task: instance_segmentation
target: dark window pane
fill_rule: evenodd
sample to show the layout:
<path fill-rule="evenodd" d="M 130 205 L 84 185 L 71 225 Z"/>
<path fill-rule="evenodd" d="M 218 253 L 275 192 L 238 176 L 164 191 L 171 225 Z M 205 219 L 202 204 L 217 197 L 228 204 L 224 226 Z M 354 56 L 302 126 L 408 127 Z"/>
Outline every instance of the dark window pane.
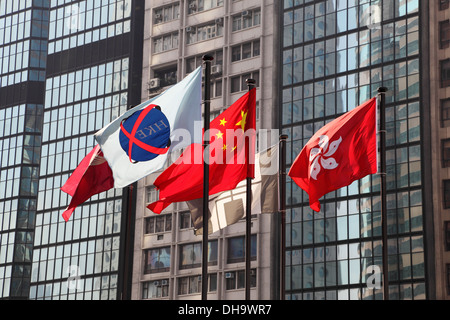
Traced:
<path fill-rule="evenodd" d="M 445 167 L 450 167 L 450 139 L 445 139 L 447 140 L 442 140 L 442 165 L 445 169 Z"/>
<path fill-rule="evenodd" d="M 450 180 L 444 180 L 443 183 L 444 184 L 443 189 L 444 207 L 445 209 L 450 208 Z"/>

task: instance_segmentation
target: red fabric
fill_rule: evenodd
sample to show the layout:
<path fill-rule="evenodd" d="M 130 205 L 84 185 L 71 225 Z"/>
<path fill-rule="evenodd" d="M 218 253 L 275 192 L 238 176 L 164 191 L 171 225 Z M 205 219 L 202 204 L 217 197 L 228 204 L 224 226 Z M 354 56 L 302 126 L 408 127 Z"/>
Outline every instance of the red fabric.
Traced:
<path fill-rule="evenodd" d="M 255 152 L 254 147 L 256 134 L 255 130 L 256 124 L 255 116 L 256 106 L 256 89 L 252 89 L 238 100 L 210 123 L 209 182 L 209 195 L 224 191 L 234 189 L 238 183 L 248 177 L 254 178 L 254 164 Z M 172 203 L 197 199 L 203 197 L 203 147 L 199 144 L 191 144 L 172 165 L 159 175 L 154 184 L 160 191 L 158 200 L 147 207 L 154 212 L 159 213 Z"/>
<path fill-rule="evenodd" d="M 62 191 L 67 193 L 72 196 L 71 202 L 62 215 L 65 221 L 67 222 L 77 206 L 83 203 L 91 197 L 91 196 L 113 188 L 114 182 L 112 172 L 101 151 L 99 146 L 97 145 L 80 163 L 66 182 L 61 188 Z"/>
<path fill-rule="evenodd" d="M 354 181 L 362 178 L 369 174 L 377 173 L 376 107 L 376 97 L 363 104 L 339 117 L 318 130 L 304 147 L 293 163 L 288 174 L 296 184 L 308 193 L 310 206 L 314 211 L 320 211 L 319 199 L 327 193 L 349 185 Z"/>

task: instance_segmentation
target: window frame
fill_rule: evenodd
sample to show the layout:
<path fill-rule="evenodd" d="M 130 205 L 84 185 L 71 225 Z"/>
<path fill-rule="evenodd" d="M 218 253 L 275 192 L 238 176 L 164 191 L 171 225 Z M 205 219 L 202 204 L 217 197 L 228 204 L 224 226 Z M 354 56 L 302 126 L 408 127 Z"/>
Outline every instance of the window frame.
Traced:
<path fill-rule="evenodd" d="M 443 99 L 440 101 L 441 127 L 445 127 L 450 126 L 450 98 L 446 98 L 448 99 Z"/>
<path fill-rule="evenodd" d="M 234 236 L 236 237 L 231 237 L 227 238 L 227 252 L 226 263 L 229 264 L 244 262 L 246 256 L 245 252 L 246 248 L 246 240 L 245 236 Z M 251 260 L 253 261 L 257 260 L 257 235 L 252 233 L 251 238 Z M 240 249 L 232 246 L 231 241 L 242 241 L 242 255 L 236 256 L 236 252 L 233 252 Z M 234 255 L 231 253 L 235 253 Z M 254 248 L 253 246 L 254 243 Z"/>
<path fill-rule="evenodd" d="M 241 74 L 233 76 L 230 77 L 230 93 L 232 94 L 247 90 L 248 90 L 248 87 L 245 82 L 248 78 L 245 76 L 249 76 L 256 81 L 255 83 L 255 87 L 259 87 L 259 77 L 260 75 L 259 70 L 254 70 L 256 71 L 252 71 L 249 73 Z"/>
<path fill-rule="evenodd" d="M 256 8 L 254 9 L 249 9 L 232 16 L 231 20 L 231 24 L 232 32 L 236 32 L 254 27 L 260 26 L 261 24 L 261 8 Z M 250 12 L 249 16 L 244 16 L 243 13 L 247 11 Z"/>
<path fill-rule="evenodd" d="M 148 299 L 161 298 L 168 297 L 169 295 L 169 283 L 170 283 L 169 279 L 160 279 L 162 280 L 157 280 L 147 281 L 143 283 L 142 288 L 142 299 Z M 152 288 L 156 288 L 155 293 L 155 295 L 152 295 Z"/>
<path fill-rule="evenodd" d="M 179 35 L 178 31 L 174 32 L 173 32 L 156 37 L 155 36 L 152 40 L 152 52 L 153 54 L 157 54 L 169 51 L 178 49 L 179 45 Z M 171 43 L 168 45 L 169 41 Z"/>
<path fill-rule="evenodd" d="M 170 271 L 171 265 L 171 247 L 169 246 L 163 246 L 165 247 L 150 248 L 145 250 L 144 253 L 144 274 L 150 274 Z M 157 252 L 158 256 L 158 261 L 160 261 L 159 258 L 162 253 L 163 249 L 167 251 L 169 255 L 169 264 L 168 266 L 152 268 L 152 264 L 150 263 L 149 265 L 149 259 L 153 252 Z"/>
<path fill-rule="evenodd" d="M 260 44 L 260 40 L 258 39 L 256 40 L 242 43 L 238 45 L 233 46 L 231 49 L 232 54 L 231 55 L 231 63 L 249 59 L 254 58 L 260 56 L 260 50 L 261 52 Z M 250 46 L 250 52 L 249 50 L 250 55 L 248 57 L 244 57 L 244 47 L 246 46 Z"/>
<path fill-rule="evenodd" d="M 440 82 L 441 88 L 447 87 L 450 86 L 450 59 L 440 60 Z"/>
<path fill-rule="evenodd" d="M 154 9 L 153 12 L 153 21 L 154 25 L 155 25 L 179 19 L 180 15 L 180 2 L 174 2 L 174 3 L 160 7 Z M 171 10 L 170 17 L 166 17 L 165 10 L 169 10 L 170 9 Z M 159 19 L 156 14 L 160 14 L 161 16 Z"/>
<path fill-rule="evenodd" d="M 144 218 L 145 224 L 145 228 L 144 233 L 147 234 L 154 234 L 168 232 L 172 231 L 172 215 L 170 212 L 169 214 L 165 214 L 153 216 L 146 217 Z M 158 231 L 157 230 L 157 226 L 162 223 L 162 230 Z"/>
<path fill-rule="evenodd" d="M 443 208 L 446 209 L 450 209 L 450 179 L 446 179 L 448 180 L 443 180 L 443 189 L 442 187 L 443 195 Z"/>
<path fill-rule="evenodd" d="M 180 270 L 184 269 L 188 269 L 201 267 L 202 250 L 203 250 L 201 242 L 196 242 L 194 243 L 189 243 L 183 244 L 179 246 L 179 266 L 178 266 Z M 208 266 L 214 266 L 218 264 L 218 258 L 217 254 L 218 246 L 218 239 L 208 241 Z M 182 264 L 185 259 L 183 259 L 183 253 L 186 253 L 185 248 L 192 253 L 198 253 L 199 255 L 195 260 L 200 259 L 199 263 Z M 215 257 L 212 256 L 211 252 L 215 252 Z M 213 250 L 213 245 L 215 247 Z M 209 258 L 214 257 L 211 259 Z"/>
<path fill-rule="evenodd" d="M 442 162 L 442 167 L 445 168 L 450 167 L 450 138 L 448 139 L 442 139 L 441 142 L 441 150 L 442 156 L 441 154 Z"/>
<path fill-rule="evenodd" d="M 444 224 L 444 235 L 445 249 L 446 251 L 450 251 L 450 221 L 445 221 Z"/>
<path fill-rule="evenodd" d="M 439 35 L 440 49 L 444 49 L 449 47 L 450 45 L 450 20 L 446 20 L 444 21 L 440 21 L 439 24 Z"/>
<path fill-rule="evenodd" d="M 447 294 L 450 295 L 450 264 L 446 264 L 446 282 Z"/>

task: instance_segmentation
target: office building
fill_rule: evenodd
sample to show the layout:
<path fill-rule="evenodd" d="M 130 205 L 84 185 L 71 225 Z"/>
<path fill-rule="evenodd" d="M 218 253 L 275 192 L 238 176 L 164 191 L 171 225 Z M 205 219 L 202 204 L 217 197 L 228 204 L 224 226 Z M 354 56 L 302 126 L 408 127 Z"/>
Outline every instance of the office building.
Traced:
<path fill-rule="evenodd" d="M 21 298 L 28 297 L 32 265 L 34 230 L 37 212 L 36 213 L 38 190 L 40 156 L 42 149 L 42 131 L 44 108 L 44 98 L 47 36 L 45 26 L 48 22 L 48 2 L 16 1 L 0 1 L 0 60 L 1 64 L 0 113 L 0 129 L 1 133 L 0 144 L 1 158 L 0 181 L 0 238 L 0 297 Z"/>
<path fill-rule="evenodd" d="M 317 129 L 336 117 L 377 95 L 378 87 L 387 87 L 386 101 L 387 213 L 389 299 L 448 299 L 448 245 L 447 188 L 448 172 L 446 161 L 448 132 L 446 128 L 448 89 L 448 1 L 385 0 L 381 1 L 321 1 L 285 0 L 279 16 L 283 20 L 281 96 L 279 101 L 283 106 L 280 125 L 289 137 L 288 165 L 292 162 L 303 146 Z M 381 285 L 368 285 L 368 279 L 382 271 L 380 180 L 379 175 L 372 175 L 323 197 L 321 212 L 315 213 L 309 208 L 307 195 L 293 183 L 288 181 L 288 218 L 286 298 L 303 300 L 318 299 L 384 299 Z"/>
<path fill-rule="evenodd" d="M 77 209 L 67 223 L 61 215 L 72 198 L 59 189 L 85 156 L 95 145 L 93 134 L 131 106 L 140 102 L 143 11 L 137 1 L 125 0 L 66 1 L 30 0 L 13 1 L 1 0 L 0 4 L 1 88 L 1 193 L 0 297 L 7 299 L 121 299 L 127 296 L 127 273 L 124 269 L 127 224 L 125 219 L 128 209 L 128 190 L 113 189 L 93 197 Z"/>
<path fill-rule="evenodd" d="M 210 0 L 168 1 L 158 0 L 145 3 L 144 52 L 142 83 L 142 101 L 158 94 L 168 86 L 175 83 L 203 64 L 202 57 L 206 54 L 213 55 L 211 82 L 211 120 L 249 90 L 245 80 L 251 78 L 256 79 L 257 99 L 257 128 L 273 128 L 275 123 L 272 96 L 273 60 L 276 49 L 273 42 L 276 26 L 272 24 L 274 1 L 234 1 Z M 152 185 L 159 173 L 153 173 L 138 183 L 138 200 L 136 206 L 136 228 L 132 299 L 199 299 L 201 295 L 201 267 L 202 237 L 194 234 L 190 212 L 185 202 L 174 203 L 159 216 L 147 209 L 146 205 L 157 199 L 158 193 Z M 208 299 L 244 299 L 245 271 L 244 250 L 245 224 L 243 220 L 209 236 Z M 274 296 L 273 265 L 276 258 L 272 256 L 271 229 L 274 215 L 266 214 L 252 217 L 251 282 L 251 299 L 270 299 Z"/>
<path fill-rule="evenodd" d="M 449 22 L 450 16 L 449 1 L 430 1 L 428 8 L 428 25 L 429 31 L 428 36 L 424 38 L 422 45 L 430 50 L 424 50 L 424 63 L 430 70 L 424 75 L 425 89 L 425 97 L 429 102 L 429 113 L 430 128 L 427 133 L 430 137 L 429 162 L 432 167 L 431 171 L 432 181 L 430 181 L 431 188 L 429 198 L 432 202 L 433 221 L 429 230 L 431 236 L 427 237 L 430 244 L 427 248 L 435 258 L 434 270 L 428 273 L 435 285 L 435 290 L 430 293 L 431 297 L 441 300 L 450 298 L 450 225 L 449 221 L 450 195 L 449 181 L 450 177 L 449 166 L 450 152 L 449 110 L 450 94 L 448 78 L 449 74 L 450 50 L 450 43 Z"/>

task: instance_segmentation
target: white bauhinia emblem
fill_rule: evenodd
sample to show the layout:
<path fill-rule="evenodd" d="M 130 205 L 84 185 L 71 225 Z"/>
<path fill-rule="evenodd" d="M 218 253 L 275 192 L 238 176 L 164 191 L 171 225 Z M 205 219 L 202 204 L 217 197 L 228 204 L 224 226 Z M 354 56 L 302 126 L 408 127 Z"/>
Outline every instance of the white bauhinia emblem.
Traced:
<path fill-rule="evenodd" d="M 318 148 L 311 149 L 309 158 L 310 164 L 310 176 L 315 180 L 317 180 L 317 176 L 321 170 L 322 167 L 329 170 L 334 169 L 339 165 L 333 157 L 331 157 L 337 150 L 339 146 L 342 141 L 342 137 L 330 143 L 329 142 L 329 137 L 325 135 L 321 135 L 318 145 Z"/>

